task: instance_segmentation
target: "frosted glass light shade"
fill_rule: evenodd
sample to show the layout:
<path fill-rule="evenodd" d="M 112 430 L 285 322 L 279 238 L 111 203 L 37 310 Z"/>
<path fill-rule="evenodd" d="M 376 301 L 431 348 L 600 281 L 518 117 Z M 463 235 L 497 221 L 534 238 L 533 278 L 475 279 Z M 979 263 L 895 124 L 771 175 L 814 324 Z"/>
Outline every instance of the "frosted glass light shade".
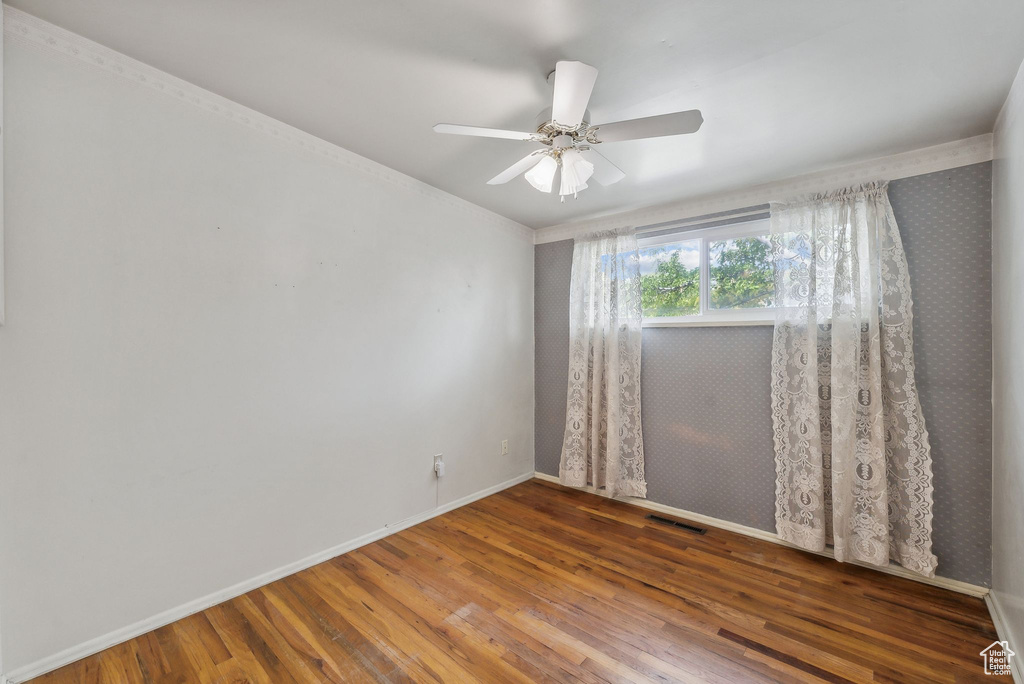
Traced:
<path fill-rule="evenodd" d="M 559 165 L 552 156 L 544 156 L 542 160 L 529 171 L 525 175 L 526 180 L 535 188 L 540 191 L 546 193 L 550 193 L 552 189 L 554 177 Z"/>
<path fill-rule="evenodd" d="M 559 194 L 563 196 L 572 195 L 588 187 L 586 181 L 594 174 L 594 166 L 584 158 L 579 151 L 572 149 L 563 151 L 561 155 L 562 169 Z"/>

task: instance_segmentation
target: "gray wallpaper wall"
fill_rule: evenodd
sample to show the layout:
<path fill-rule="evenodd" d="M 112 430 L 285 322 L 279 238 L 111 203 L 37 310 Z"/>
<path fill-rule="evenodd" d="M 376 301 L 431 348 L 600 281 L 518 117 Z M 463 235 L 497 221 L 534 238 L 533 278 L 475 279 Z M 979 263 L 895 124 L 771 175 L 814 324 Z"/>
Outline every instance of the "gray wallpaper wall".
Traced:
<path fill-rule="evenodd" d="M 934 550 L 939 560 L 939 575 L 985 586 L 990 584 L 991 464 L 991 162 L 890 182 L 889 194 L 907 251 L 914 297 L 917 379 L 932 446 L 935 485 Z M 650 500 L 764 530 L 774 531 L 774 459 L 769 405 L 771 326 L 702 328 L 646 328 L 643 334 L 642 391 L 646 468 Z M 568 298 L 573 242 L 569 240 L 535 246 L 535 329 L 536 455 L 538 471 L 557 476 L 564 423 L 568 361 Z"/>

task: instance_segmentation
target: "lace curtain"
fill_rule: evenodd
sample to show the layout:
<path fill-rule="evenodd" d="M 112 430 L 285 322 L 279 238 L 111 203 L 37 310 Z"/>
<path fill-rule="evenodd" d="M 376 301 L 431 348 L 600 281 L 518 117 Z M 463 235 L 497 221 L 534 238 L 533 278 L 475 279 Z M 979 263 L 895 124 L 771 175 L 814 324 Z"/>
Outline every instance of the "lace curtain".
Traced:
<path fill-rule="evenodd" d="M 930 448 L 915 381 L 911 291 L 906 257 L 884 183 L 877 183 L 796 202 L 771 205 L 771 235 L 776 271 L 776 295 L 780 309 L 773 334 L 772 405 L 777 473 L 776 523 L 781 539 L 817 552 L 832 544 L 836 558 L 886 566 L 891 559 L 922 575 L 933 577 L 937 560 L 931 551 L 932 479 Z"/>
<path fill-rule="evenodd" d="M 646 496 L 640 400 L 641 328 L 642 319 L 639 260 L 635 230 L 625 229 L 580 238 L 575 241 L 570 290 L 570 356 L 566 421 L 560 465 L 560 482 L 575 487 L 593 486 L 607 495 Z"/>

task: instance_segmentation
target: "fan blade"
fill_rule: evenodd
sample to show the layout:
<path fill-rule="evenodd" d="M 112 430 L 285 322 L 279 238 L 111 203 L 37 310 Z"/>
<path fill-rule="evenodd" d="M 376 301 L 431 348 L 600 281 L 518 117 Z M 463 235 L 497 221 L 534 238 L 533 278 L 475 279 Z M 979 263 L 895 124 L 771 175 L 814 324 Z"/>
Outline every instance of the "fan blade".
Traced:
<path fill-rule="evenodd" d="M 605 157 L 592 148 L 584 152 L 585 158 L 592 163 L 594 167 L 593 178 L 603 186 L 611 185 L 621 180 L 625 177 L 625 173 Z"/>
<path fill-rule="evenodd" d="M 523 158 L 487 182 L 490 185 L 504 184 L 528 170 L 537 164 L 542 160 L 542 154 L 545 150 L 537 150 Z"/>
<path fill-rule="evenodd" d="M 580 124 L 585 113 L 598 73 L 596 68 L 577 61 L 559 61 L 556 65 L 553 94 L 552 120 L 563 127 L 574 128 Z"/>
<path fill-rule="evenodd" d="M 601 142 L 612 142 L 693 133 L 699 130 L 704 120 L 699 110 L 685 111 L 600 125 L 590 127 L 594 132 L 594 137 Z"/>
<path fill-rule="evenodd" d="M 539 135 L 535 133 L 522 132 L 471 126 L 452 124 L 440 123 L 433 127 L 434 131 L 440 133 L 484 137 L 529 141 L 539 139 Z"/>

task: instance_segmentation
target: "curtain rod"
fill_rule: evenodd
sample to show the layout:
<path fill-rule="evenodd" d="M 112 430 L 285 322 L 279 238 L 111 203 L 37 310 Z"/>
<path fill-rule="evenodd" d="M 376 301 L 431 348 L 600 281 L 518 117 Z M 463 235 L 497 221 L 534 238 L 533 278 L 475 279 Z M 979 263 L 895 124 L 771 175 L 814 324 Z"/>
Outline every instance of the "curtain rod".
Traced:
<path fill-rule="evenodd" d="M 681 221 L 670 221 L 642 226 L 636 229 L 637 234 L 652 232 L 669 228 L 682 228 L 699 225 L 715 221 L 722 221 L 764 215 L 769 211 L 770 205 L 765 204 L 741 209 L 736 211 L 695 217 Z"/>

